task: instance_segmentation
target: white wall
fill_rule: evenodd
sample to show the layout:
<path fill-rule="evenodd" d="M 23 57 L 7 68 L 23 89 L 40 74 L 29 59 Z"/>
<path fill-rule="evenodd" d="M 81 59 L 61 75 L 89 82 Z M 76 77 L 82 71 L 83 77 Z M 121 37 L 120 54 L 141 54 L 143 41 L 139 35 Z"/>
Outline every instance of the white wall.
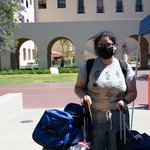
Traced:
<path fill-rule="evenodd" d="M 31 50 L 35 49 L 34 44 L 34 42 L 30 40 L 31 41 L 26 41 L 25 44 L 24 42 L 20 48 L 19 53 L 20 53 L 19 57 L 20 61 L 19 60 L 20 64 L 20 68 L 22 66 L 26 66 L 28 62 L 35 62 L 35 60 L 33 58 L 33 51 Z M 35 21 L 35 17 L 34 0 L 28 0 L 28 6 L 27 8 L 26 1 L 27 0 L 22 1 L 24 2 L 23 4 L 25 8 L 25 11 L 22 11 L 21 13 L 24 17 L 24 23 L 32 23 L 30 22 L 34 23 Z M 23 59 L 23 48 L 26 49 L 26 60 Z M 29 59 L 28 49 L 30 49 L 30 54 L 31 58 Z"/>
<path fill-rule="evenodd" d="M 27 64 L 28 63 L 33 62 L 34 64 L 35 60 L 33 57 L 34 56 L 33 52 L 34 53 L 33 51 L 36 51 L 36 48 L 33 41 L 30 40 L 25 42 L 21 45 L 19 52 L 20 53 L 19 58 L 20 62 L 20 66 L 26 66 Z M 25 57 L 25 61 L 24 59 L 24 55 L 27 55 Z M 25 54 L 24 53 L 24 49 L 26 51 Z M 29 57 L 30 55 L 30 59 Z"/>
<path fill-rule="evenodd" d="M 25 8 L 25 11 L 22 11 L 21 13 L 24 17 L 24 22 L 27 23 L 27 19 L 29 22 L 35 22 L 35 13 L 34 4 L 34 0 L 31 0 L 31 4 L 30 5 L 30 0 L 28 0 L 28 7 L 26 7 L 26 0 L 22 1 L 25 2 L 23 4 Z"/>

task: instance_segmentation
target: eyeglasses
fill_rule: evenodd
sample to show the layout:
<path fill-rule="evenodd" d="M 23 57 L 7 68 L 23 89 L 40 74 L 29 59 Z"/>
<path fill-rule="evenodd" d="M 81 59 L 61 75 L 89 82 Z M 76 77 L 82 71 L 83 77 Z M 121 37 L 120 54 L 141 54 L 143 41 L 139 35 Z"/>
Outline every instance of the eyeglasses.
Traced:
<path fill-rule="evenodd" d="M 115 44 L 113 43 L 109 43 L 105 44 L 98 44 L 98 48 L 105 47 L 109 48 L 113 46 Z"/>

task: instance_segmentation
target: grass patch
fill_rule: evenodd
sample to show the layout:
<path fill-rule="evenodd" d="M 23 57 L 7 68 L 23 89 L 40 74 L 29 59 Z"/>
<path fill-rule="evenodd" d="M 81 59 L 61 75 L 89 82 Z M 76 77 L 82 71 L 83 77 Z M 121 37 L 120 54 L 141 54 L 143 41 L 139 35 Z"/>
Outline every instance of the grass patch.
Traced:
<path fill-rule="evenodd" d="M 10 84 L 27 83 L 46 83 L 44 82 L 51 83 L 68 82 L 75 82 L 77 77 L 77 73 L 62 73 L 60 74 L 54 74 L 56 75 L 52 74 L 23 74 L 7 75 L 0 75 L 0 84 Z"/>

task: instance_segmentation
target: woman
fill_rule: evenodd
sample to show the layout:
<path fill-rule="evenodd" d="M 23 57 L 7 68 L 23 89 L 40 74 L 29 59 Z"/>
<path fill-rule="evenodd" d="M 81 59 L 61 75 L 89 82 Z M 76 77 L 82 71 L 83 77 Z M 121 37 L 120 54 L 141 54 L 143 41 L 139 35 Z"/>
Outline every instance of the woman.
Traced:
<path fill-rule="evenodd" d="M 94 61 L 89 77 L 88 85 L 86 82 L 86 75 L 87 77 L 86 62 L 80 65 L 80 69 L 77 80 L 75 86 L 75 92 L 78 97 L 81 98 L 82 102 L 86 101 L 90 101 L 93 118 L 92 143 L 92 150 L 117 150 L 116 145 L 116 133 L 120 128 L 120 119 L 119 121 L 120 111 L 118 110 L 126 109 L 126 122 L 129 126 L 129 113 L 127 108 L 127 104 L 131 103 L 137 97 L 136 82 L 133 70 L 129 64 L 127 64 L 127 74 L 125 78 L 121 69 L 118 59 L 116 59 L 114 55 L 117 47 L 117 43 L 116 38 L 111 32 L 107 31 L 103 31 L 103 32 L 96 35 L 94 39 L 94 47 L 95 53 L 97 57 Z"/>

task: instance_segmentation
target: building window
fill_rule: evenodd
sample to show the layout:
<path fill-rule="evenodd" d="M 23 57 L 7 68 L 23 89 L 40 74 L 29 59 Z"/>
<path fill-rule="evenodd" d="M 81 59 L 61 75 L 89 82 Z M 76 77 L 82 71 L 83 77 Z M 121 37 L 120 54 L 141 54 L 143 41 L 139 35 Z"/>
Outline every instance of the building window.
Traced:
<path fill-rule="evenodd" d="M 25 62 L 26 58 L 26 50 L 27 49 L 23 48 L 23 59 Z"/>
<path fill-rule="evenodd" d="M 26 6 L 28 9 L 28 0 L 26 0 Z"/>
<path fill-rule="evenodd" d="M 78 9 L 77 13 L 82 14 L 80 13 L 85 13 L 84 0 L 78 0 Z"/>
<path fill-rule="evenodd" d="M 104 11 L 103 0 L 97 0 L 97 13 L 104 13 Z"/>
<path fill-rule="evenodd" d="M 47 5 L 46 7 L 46 0 L 38 0 L 38 8 L 41 9 L 46 9 Z"/>
<path fill-rule="evenodd" d="M 32 5 L 32 0 L 30 0 L 30 5 Z"/>
<path fill-rule="evenodd" d="M 116 0 L 116 12 L 123 12 L 124 11 L 123 8 L 123 1 L 121 0 Z"/>
<path fill-rule="evenodd" d="M 28 49 L 28 60 L 31 60 L 31 56 L 30 49 Z"/>
<path fill-rule="evenodd" d="M 58 8 L 66 8 L 66 0 L 57 0 Z"/>
<path fill-rule="evenodd" d="M 136 12 L 140 12 L 144 10 L 143 9 L 142 0 L 136 0 L 136 4 L 135 9 Z"/>

